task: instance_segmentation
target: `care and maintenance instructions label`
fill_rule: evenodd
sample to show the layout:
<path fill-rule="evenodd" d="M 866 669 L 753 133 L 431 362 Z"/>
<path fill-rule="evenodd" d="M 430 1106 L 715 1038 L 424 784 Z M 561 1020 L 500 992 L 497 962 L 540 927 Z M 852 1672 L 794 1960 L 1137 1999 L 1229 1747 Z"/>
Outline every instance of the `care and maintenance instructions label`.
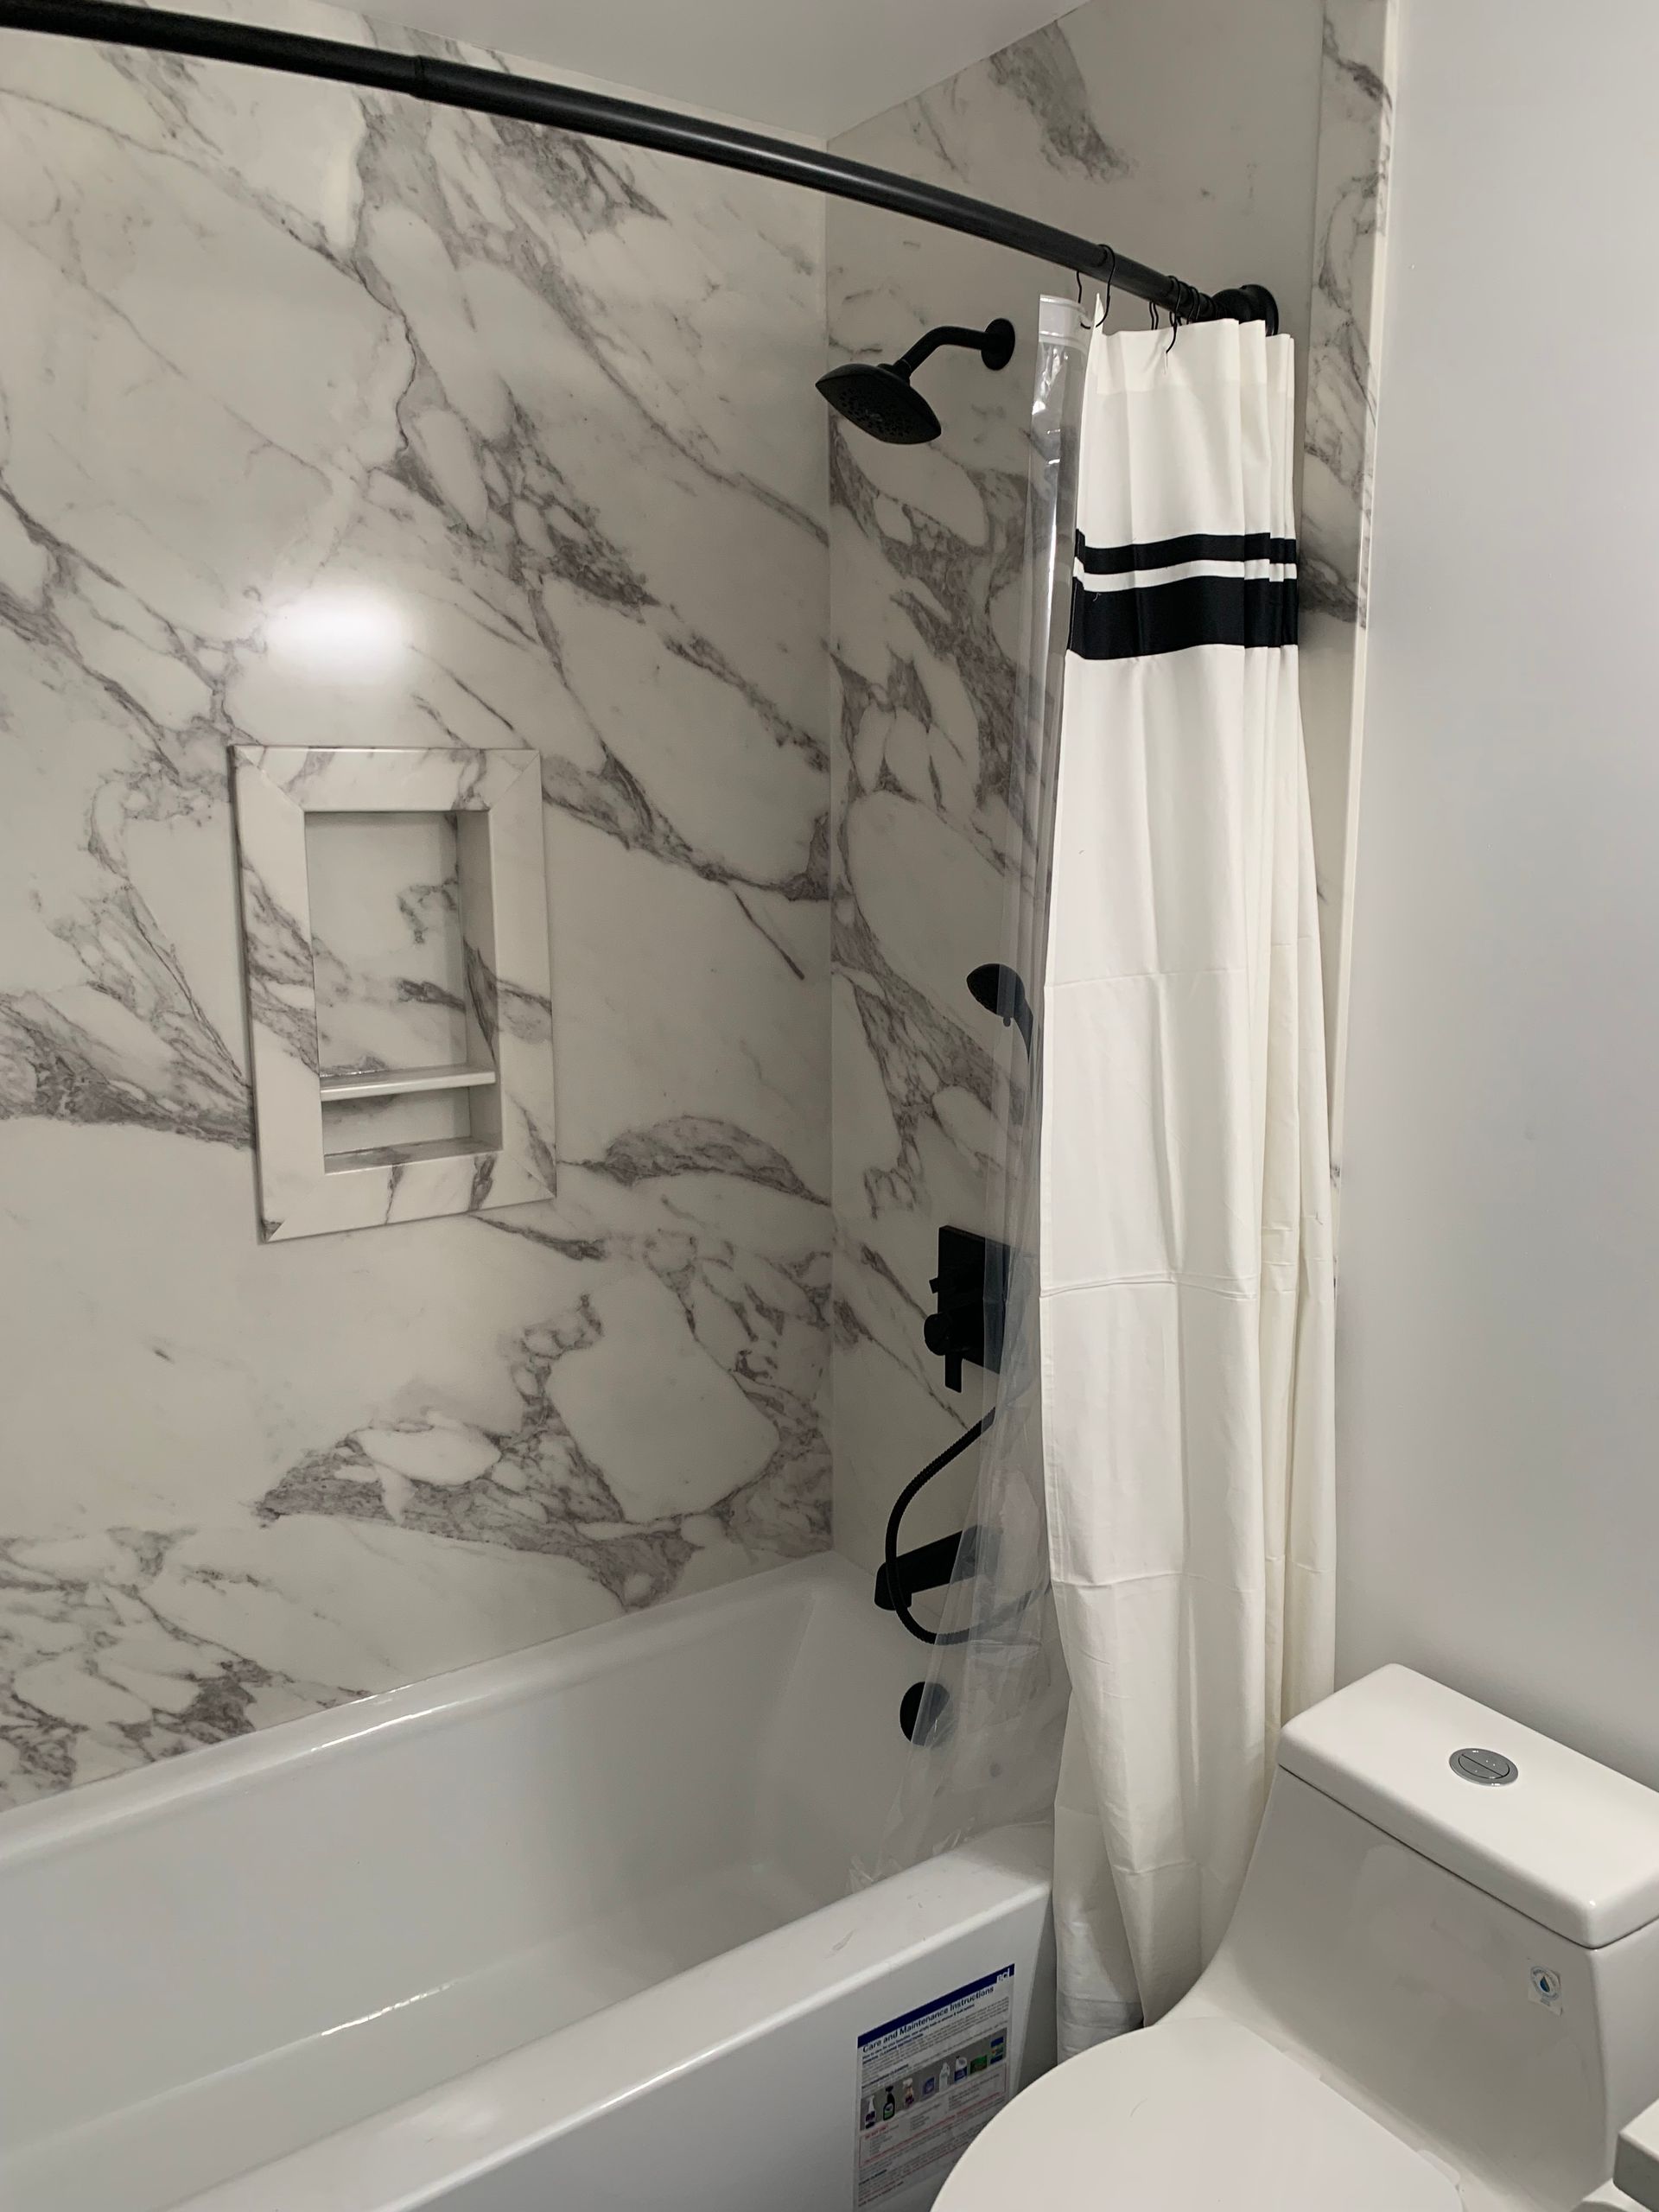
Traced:
<path fill-rule="evenodd" d="M 903 2190 L 933 2169 L 952 2164 L 1008 2097 L 1014 1967 L 1011 1965 L 860 2036 L 855 2205 L 861 2209 Z"/>

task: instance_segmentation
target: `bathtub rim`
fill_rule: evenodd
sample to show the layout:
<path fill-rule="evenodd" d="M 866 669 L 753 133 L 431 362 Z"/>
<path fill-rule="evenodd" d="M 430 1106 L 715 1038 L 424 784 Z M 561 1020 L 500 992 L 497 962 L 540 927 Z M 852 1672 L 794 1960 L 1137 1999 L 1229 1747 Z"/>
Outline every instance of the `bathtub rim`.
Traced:
<path fill-rule="evenodd" d="M 1049 1827 L 1014 1827 L 995 1831 L 858 1891 L 429 2090 L 177 2202 L 168 2212 L 436 2212 L 457 2192 L 557 2141 L 560 2137 L 776 2031 L 829 2002 L 872 1986 L 950 1938 L 976 1936 L 1000 1919 L 1039 1909 L 1046 1917 L 1052 1897 L 1052 1836 Z M 1037 1977 L 1019 1995 L 1022 2064 L 1032 2031 L 1031 2004 L 1042 1994 Z M 463 2145 L 441 2139 L 446 2105 L 464 2107 L 446 2115 Z M 550 2080 L 559 2082 L 559 2110 L 548 2113 Z"/>
<path fill-rule="evenodd" d="M 0 1811 L 0 1877 L 48 1853 L 71 1850 L 191 1803 L 339 1756 L 348 1748 L 385 1735 L 443 1726 L 484 1709 L 510 1707 L 620 1664 L 633 1666 L 679 1643 L 707 1620 L 728 1620 L 817 1592 L 834 1605 L 868 1604 L 866 1576 L 842 1554 L 828 1550 L 396 1688 L 346 1698 L 338 1705 L 183 1751 Z"/>

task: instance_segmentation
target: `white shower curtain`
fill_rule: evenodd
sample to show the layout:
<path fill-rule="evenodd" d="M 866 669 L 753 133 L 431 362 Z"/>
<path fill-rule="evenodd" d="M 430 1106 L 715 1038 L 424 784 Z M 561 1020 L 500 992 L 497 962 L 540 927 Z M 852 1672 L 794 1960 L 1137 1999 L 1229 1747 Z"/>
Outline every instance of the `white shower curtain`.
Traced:
<path fill-rule="evenodd" d="M 1332 1262 L 1319 952 L 1295 655 L 1293 346 L 1259 326 L 1220 322 L 1166 334 L 1095 334 L 1084 393 L 1071 648 L 1066 659 L 1045 996 L 1039 1283 L 1043 1432 L 1052 1589 L 1072 1690 L 1056 1829 L 1062 2049 L 1071 2051 L 1165 2011 L 1195 1980 L 1225 1928 L 1254 1842 L 1281 1723 L 1332 1683 Z"/>

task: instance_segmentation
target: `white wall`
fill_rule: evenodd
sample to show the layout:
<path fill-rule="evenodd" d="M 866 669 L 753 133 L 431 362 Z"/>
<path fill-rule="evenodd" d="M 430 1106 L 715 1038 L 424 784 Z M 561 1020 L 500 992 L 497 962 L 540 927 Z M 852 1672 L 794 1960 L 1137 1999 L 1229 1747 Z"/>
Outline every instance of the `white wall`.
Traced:
<path fill-rule="evenodd" d="M 1649 0 L 1408 0 L 1399 101 L 1378 481 L 1367 755 L 1361 819 L 1342 1258 L 1344 1665 L 1350 1675 L 1393 1657 L 1421 1666 L 1659 1784 L 1659 690 L 1653 641 L 1659 573 L 1659 291 L 1653 283 L 1659 15 Z"/>

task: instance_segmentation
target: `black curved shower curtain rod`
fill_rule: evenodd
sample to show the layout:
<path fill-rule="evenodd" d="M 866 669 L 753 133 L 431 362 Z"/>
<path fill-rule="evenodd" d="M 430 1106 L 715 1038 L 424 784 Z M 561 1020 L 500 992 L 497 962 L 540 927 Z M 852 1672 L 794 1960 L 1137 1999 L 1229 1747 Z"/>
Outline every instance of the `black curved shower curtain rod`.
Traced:
<path fill-rule="evenodd" d="M 974 236 L 1096 280 L 1167 311 L 1175 321 L 1259 320 L 1277 329 L 1277 307 L 1267 289 L 1249 284 L 1213 296 L 1096 243 L 988 203 L 823 151 L 611 96 L 480 67 L 109 0 L 0 0 L 0 27 L 232 63 L 332 80 L 625 143 L 763 175 Z"/>

